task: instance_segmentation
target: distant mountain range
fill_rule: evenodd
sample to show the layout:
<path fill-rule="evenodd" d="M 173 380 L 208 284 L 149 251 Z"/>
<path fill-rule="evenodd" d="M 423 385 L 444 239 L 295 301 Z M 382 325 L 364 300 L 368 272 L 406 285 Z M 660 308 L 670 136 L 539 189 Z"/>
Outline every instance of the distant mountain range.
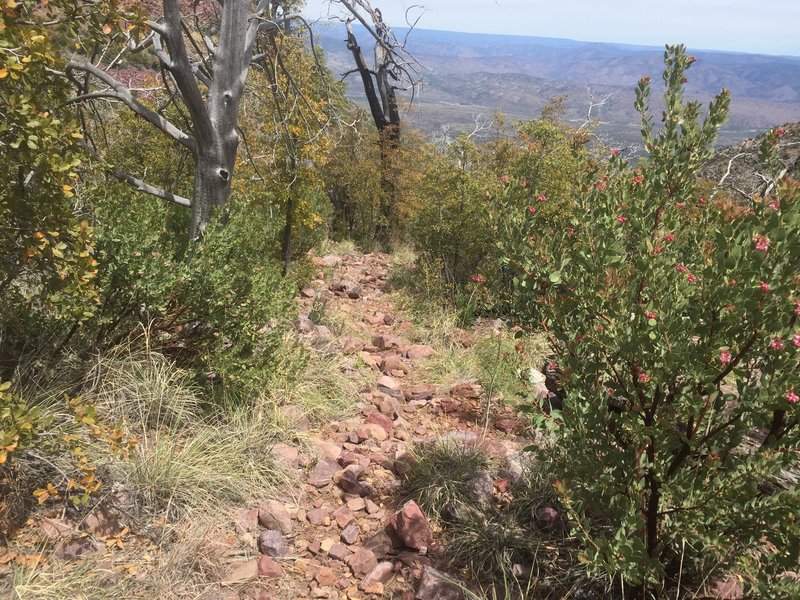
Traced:
<path fill-rule="evenodd" d="M 642 75 L 650 75 L 657 84 L 663 69 L 663 48 L 605 43 L 593 43 L 551 38 L 463 33 L 416 29 L 408 37 L 408 50 L 423 66 L 424 87 L 408 117 L 414 126 L 433 133 L 445 124 L 456 130 L 470 128 L 476 115 L 491 116 L 496 109 L 502 110 L 510 120 L 529 119 L 537 116 L 552 97 L 567 96 L 565 119 L 573 123 L 585 123 L 590 104 L 607 98 L 605 104 L 593 109 L 592 116 L 601 120 L 598 132 L 619 146 L 634 144 L 639 140 L 639 120 L 633 108 L 634 87 Z M 687 96 L 706 102 L 724 86 L 732 91 L 731 118 L 725 127 L 720 144 L 736 143 L 775 125 L 800 120 L 800 57 L 784 57 L 697 50 L 692 52 L 698 59 L 688 73 Z M 326 52 L 329 64 L 336 75 L 352 69 L 351 57 L 346 49 L 344 27 L 322 26 L 317 33 L 317 41 Z M 364 99 L 357 78 L 350 76 L 349 95 L 356 100 Z M 355 29 L 366 55 L 372 46 L 365 30 Z M 656 88 L 653 95 L 653 108 L 656 115 L 661 115 L 660 94 Z M 395 32 L 401 40 L 407 32 L 401 29 Z"/>

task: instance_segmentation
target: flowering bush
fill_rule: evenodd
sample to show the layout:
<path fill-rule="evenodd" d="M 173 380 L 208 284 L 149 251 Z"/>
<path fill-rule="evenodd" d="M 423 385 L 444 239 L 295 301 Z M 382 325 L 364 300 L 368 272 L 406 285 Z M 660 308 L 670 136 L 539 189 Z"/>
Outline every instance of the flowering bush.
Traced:
<path fill-rule="evenodd" d="M 562 477 L 556 486 L 585 547 L 584 561 L 644 587 L 693 583 L 708 575 L 733 569 L 752 591 L 785 598 L 800 593 L 797 580 L 782 575 L 798 565 L 800 499 L 797 486 L 786 481 L 785 470 L 796 468 L 800 441 L 800 324 L 800 187 L 788 177 L 776 182 L 769 195 L 735 210 L 697 192 L 695 180 L 728 113 L 729 96 L 725 90 L 715 97 L 702 121 L 700 103 L 683 101 L 684 74 L 694 61 L 678 45 L 665 51 L 665 112 L 658 130 L 649 115 L 650 79 L 641 79 L 635 92 L 647 157 L 635 167 L 616 155 L 585 184 L 574 219 L 558 227 L 548 224 L 546 243 L 530 244 L 525 259 L 527 288 L 533 290 L 560 369 L 565 399 L 558 445 L 564 456 Z M 775 131 L 761 149 L 764 162 L 775 167 Z"/>

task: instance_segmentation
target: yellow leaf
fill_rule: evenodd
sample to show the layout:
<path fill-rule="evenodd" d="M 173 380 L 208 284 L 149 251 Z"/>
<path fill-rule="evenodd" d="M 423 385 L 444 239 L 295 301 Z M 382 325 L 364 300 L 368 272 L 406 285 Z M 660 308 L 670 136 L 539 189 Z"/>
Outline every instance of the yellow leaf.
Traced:
<path fill-rule="evenodd" d="M 102 29 L 103 33 L 107 35 L 111 33 L 112 29 L 111 25 L 107 23 L 105 24 L 104 24 Z"/>
<path fill-rule="evenodd" d="M 4 450 L 0 450 L 0 464 L 4 464 L 6 462 L 7 458 L 7 452 Z"/>
<path fill-rule="evenodd" d="M 8 76 L 8 72 L 7 68 L 3 67 L 5 68 L 0 68 L 0 79 L 2 79 Z"/>
<path fill-rule="evenodd" d="M 18 4 L 14 1 L 16 0 L 7 0 L 6 5 L 7 8 L 12 9 L 16 8 Z"/>

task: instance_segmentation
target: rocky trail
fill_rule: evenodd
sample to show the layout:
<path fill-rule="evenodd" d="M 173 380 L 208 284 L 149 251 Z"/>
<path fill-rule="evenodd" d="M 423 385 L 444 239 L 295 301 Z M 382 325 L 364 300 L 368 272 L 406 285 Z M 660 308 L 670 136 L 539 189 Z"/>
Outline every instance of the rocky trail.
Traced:
<path fill-rule="evenodd" d="M 459 443 L 480 445 L 488 454 L 514 468 L 514 456 L 522 445 L 512 433 L 516 423 L 513 415 L 500 408 L 489 427 L 484 427 L 484 391 L 478 383 L 466 382 L 444 390 L 424 380 L 419 367 L 437 351 L 430 346 L 411 343 L 407 336 L 416 326 L 398 307 L 386 290 L 388 256 L 377 254 L 316 258 L 318 267 L 334 270 L 326 283 L 322 273 L 301 294 L 302 314 L 307 314 L 321 297 L 329 299 L 330 308 L 343 315 L 358 334 L 333 340 L 327 327 L 315 325 L 308 317 L 301 317 L 296 326 L 316 344 L 332 344 L 341 352 L 358 356 L 376 371 L 376 385 L 362 391 L 356 405 L 361 413 L 328 425 L 311 436 L 312 456 L 284 443 L 274 446 L 274 456 L 286 466 L 299 472 L 300 487 L 242 511 L 235 520 L 235 536 L 249 551 L 232 565 L 221 585 L 231 588 L 223 600 L 258 600 L 321 598 L 394 598 L 428 600 L 464 597 L 462 591 L 436 568 L 444 550 L 434 528 L 414 501 L 404 502 L 398 491 L 405 456 L 412 445 L 447 438 Z M 481 492 L 489 497 L 508 488 L 508 480 L 487 478 Z M 471 344 L 469 333 L 461 334 L 462 344 Z"/>

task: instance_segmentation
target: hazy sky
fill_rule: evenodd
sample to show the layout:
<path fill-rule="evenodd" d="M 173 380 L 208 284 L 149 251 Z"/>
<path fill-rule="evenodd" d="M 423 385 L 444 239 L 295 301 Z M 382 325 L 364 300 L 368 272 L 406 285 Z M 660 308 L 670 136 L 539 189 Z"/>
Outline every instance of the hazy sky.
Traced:
<path fill-rule="evenodd" d="M 424 4 L 424 12 L 418 28 L 487 33 L 500 33 L 564 38 L 579 40 L 654 45 L 669 43 L 684 43 L 693 49 L 712 49 L 800 56 L 800 0 L 372 0 L 373 5 L 381 9 L 385 20 L 392 26 L 404 26 L 406 9 L 416 4 Z M 327 15 L 329 0 L 307 0 L 306 15 L 314 19 Z M 420 8 L 410 12 L 418 16 Z M 334 5 L 332 11 L 341 10 Z"/>

